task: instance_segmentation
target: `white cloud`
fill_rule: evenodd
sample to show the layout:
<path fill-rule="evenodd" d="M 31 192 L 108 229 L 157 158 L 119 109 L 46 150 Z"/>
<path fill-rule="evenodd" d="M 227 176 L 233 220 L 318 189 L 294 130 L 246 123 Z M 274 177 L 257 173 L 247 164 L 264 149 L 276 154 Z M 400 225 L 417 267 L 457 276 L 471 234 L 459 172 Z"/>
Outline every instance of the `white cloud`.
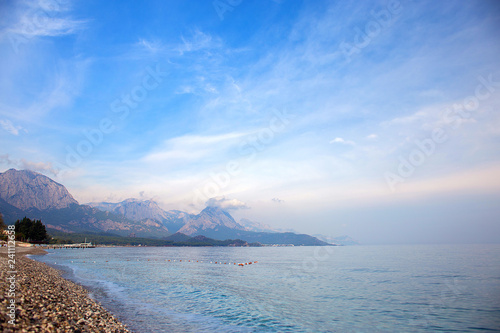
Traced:
<path fill-rule="evenodd" d="M 378 137 L 378 135 L 376 134 L 371 134 L 369 135 L 365 138 L 372 140 L 377 139 Z"/>
<path fill-rule="evenodd" d="M 353 141 L 342 139 L 344 138 L 337 137 L 329 142 L 330 144 L 337 143 L 348 145 L 353 145 L 354 147 L 355 143 Z"/>
<path fill-rule="evenodd" d="M 210 198 L 206 203 L 207 206 L 212 207 L 216 207 L 227 210 L 228 209 L 242 209 L 249 208 L 245 203 L 236 199 L 227 199 L 224 197 L 217 197 L 213 198 Z"/>
<path fill-rule="evenodd" d="M 9 167 L 12 167 L 23 170 L 29 170 L 38 172 L 43 173 L 49 173 L 57 177 L 60 172 L 60 169 L 55 168 L 51 162 L 35 162 L 27 160 L 23 158 L 19 160 L 13 159 L 7 154 L 3 154 L 5 155 L 0 155 L 0 164 L 5 164 Z"/>

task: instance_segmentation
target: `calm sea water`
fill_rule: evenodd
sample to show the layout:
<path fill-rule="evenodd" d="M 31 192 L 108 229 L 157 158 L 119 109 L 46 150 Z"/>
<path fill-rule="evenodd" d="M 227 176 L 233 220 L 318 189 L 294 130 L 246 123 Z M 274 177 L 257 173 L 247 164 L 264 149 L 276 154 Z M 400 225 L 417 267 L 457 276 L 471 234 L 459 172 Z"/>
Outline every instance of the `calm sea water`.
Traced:
<path fill-rule="evenodd" d="M 48 255 L 31 257 L 65 270 L 67 277 L 91 289 L 93 296 L 136 332 L 392 332 L 500 330 L 500 245 L 472 245 L 448 246 L 421 245 L 413 246 L 294 247 L 271 248 L 100 248 L 81 250 L 51 250 Z M 232 263 L 259 261 L 242 267 Z"/>

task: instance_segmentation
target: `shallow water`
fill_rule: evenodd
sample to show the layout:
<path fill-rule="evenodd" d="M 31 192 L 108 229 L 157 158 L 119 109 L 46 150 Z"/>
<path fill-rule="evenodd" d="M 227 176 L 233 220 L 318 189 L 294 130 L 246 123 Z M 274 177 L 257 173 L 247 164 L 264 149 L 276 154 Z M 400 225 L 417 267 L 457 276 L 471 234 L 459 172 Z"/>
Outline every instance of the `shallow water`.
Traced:
<path fill-rule="evenodd" d="M 93 297 L 114 313 L 135 332 L 311 332 L 352 331 L 361 332 L 384 331 L 457 331 L 500 330 L 500 245 L 420 245 L 416 246 L 360 246 L 346 247 L 212 248 L 207 247 L 165 248 L 146 247 L 50 250 L 48 255 L 31 257 L 64 269 L 67 277 L 91 289 Z M 259 262 L 241 267 L 232 263 Z"/>

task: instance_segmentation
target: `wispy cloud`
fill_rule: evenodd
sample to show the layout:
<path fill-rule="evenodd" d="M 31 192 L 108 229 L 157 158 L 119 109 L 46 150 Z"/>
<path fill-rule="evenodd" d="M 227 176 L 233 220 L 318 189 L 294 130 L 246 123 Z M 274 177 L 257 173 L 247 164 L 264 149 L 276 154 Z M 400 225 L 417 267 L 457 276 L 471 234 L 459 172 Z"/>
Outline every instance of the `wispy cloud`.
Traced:
<path fill-rule="evenodd" d="M 19 21 L 16 25 L 9 29 L 9 32 L 29 38 L 33 37 L 60 36 L 72 34 L 85 27 L 85 21 L 81 21 L 64 18 L 58 18 L 46 16 L 40 17 L 36 14 L 32 13 L 28 13 L 20 17 Z"/>
<path fill-rule="evenodd" d="M 148 52 L 155 54 L 159 52 L 164 51 L 165 47 L 160 41 L 154 40 L 149 40 L 142 38 L 135 44 L 139 47 L 142 48 Z"/>
<path fill-rule="evenodd" d="M 0 120 L 0 124 L 3 129 L 13 135 L 19 135 L 19 131 L 23 129 L 21 126 L 15 126 L 11 121 L 7 119 L 2 119 L 4 120 Z"/>
<path fill-rule="evenodd" d="M 212 35 L 208 34 L 196 29 L 192 33 L 189 37 L 181 36 L 182 44 L 176 48 L 180 55 L 184 55 L 184 53 L 192 52 L 211 49 L 218 48 L 222 46 L 222 42 L 220 38 L 214 37 Z"/>
<path fill-rule="evenodd" d="M 40 37 L 55 37 L 73 34 L 78 31 L 85 28 L 87 22 L 83 20 L 72 19 L 69 13 L 71 7 L 69 2 L 34 0 L 30 1 L 19 2 L 16 8 L 12 9 L 17 15 L 12 16 L 7 26 L 2 31 L 2 35 L 9 35 L 13 43 L 22 43 L 33 38 Z"/>
<path fill-rule="evenodd" d="M 25 169 L 34 171 L 42 173 L 47 173 L 57 177 L 60 172 L 60 170 L 54 166 L 51 162 L 35 162 L 27 160 L 23 158 L 18 160 L 18 159 L 13 158 L 8 154 L 0 155 L 0 164 L 3 164 L 9 167 L 14 167 L 20 169 Z"/>
<path fill-rule="evenodd" d="M 170 139 L 166 141 L 163 145 L 146 155 L 143 160 L 147 162 L 156 162 L 167 161 L 171 162 L 182 161 L 195 161 L 211 155 L 218 151 L 221 152 L 237 144 L 241 138 L 248 133 L 234 132 L 230 133 L 213 135 L 187 135 Z"/>
<path fill-rule="evenodd" d="M 231 210 L 242 209 L 249 208 L 245 203 L 236 199 L 228 199 L 224 197 L 217 197 L 213 198 L 210 198 L 206 203 L 207 206 L 212 207 L 217 207 L 222 209 Z"/>

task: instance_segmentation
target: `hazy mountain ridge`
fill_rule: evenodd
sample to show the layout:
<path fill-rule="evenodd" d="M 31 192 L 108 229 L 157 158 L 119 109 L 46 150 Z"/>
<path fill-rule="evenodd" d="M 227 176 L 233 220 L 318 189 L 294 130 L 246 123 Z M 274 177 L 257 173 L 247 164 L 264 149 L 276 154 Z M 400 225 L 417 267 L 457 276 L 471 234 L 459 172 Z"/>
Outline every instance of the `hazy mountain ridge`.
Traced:
<path fill-rule="evenodd" d="M 130 219 L 135 221 L 139 221 L 147 219 L 151 219 L 161 221 L 168 218 L 169 214 L 160 208 L 157 203 L 151 200 L 147 200 L 143 201 L 137 199 L 131 198 L 118 203 L 109 203 L 105 202 L 95 203 L 88 203 L 89 206 L 99 209 L 103 211 L 107 211 L 122 215 Z"/>
<path fill-rule="evenodd" d="M 191 236 L 192 235 L 200 234 L 209 230 L 216 230 L 220 229 L 227 228 L 234 230 L 245 230 L 245 228 L 236 222 L 230 214 L 220 208 L 214 207 L 207 207 L 194 217 L 188 220 L 187 222 L 178 232 Z"/>
<path fill-rule="evenodd" d="M 355 245 L 359 245 L 359 242 L 352 238 L 346 235 L 333 237 L 334 236 L 328 236 L 320 234 L 314 234 L 313 236 L 319 239 L 328 243 L 333 244 L 345 246 Z"/>
<path fill-rule="evenodd" d="M 226 211 L 218 207 L 209 206 L 196 215 L 189 214 L 181 211 L 163 211 L 156 202 L 149 200 L 128 199 L 119 203 L 92 203 L 88 205 L 80 205 L 71 195 L 64 186 L 41 174 L 26 170 L 19 171 L 11 169 L 4 173 L 0 173 L 0 212 L 4 214 L 6 222 L 10 224 L 25 216 L 32 218 L 40 219 L 50 228 L 65 232 L 102 232 L 124 236 L 163 238 L 167 237 L 174 233 L 178 233 L 176 237 L 180 237 L 184 234 L 191 237 L 202 236 L 209 237 L 217 240 L 238 239 L 249 242 L 303 245 L 329 245 L 326 243 L 306 234 L 249 231 L 247 227 L 240 224 Z"/>
<path fill-rule="evenodd" d="M 236 239 L 241 239 L 252 243 L 259 242 L 265 244 L 275 243 L 280 244 L 309 245 L 325 245 L 329 243 L 317 239 L 309 235 L 290 232 L 280 232 L 260 223 L 251 221 L 252 230 L 236 222 L 232 216 L 226 211 L 218 207 L 212 206 L 208 206 L 197 215 L 188 214 L 180 211 L 166 211 L 167 215 L 171 217 L 176 214 L 177 224 L 169 226 L 169 231 L 175 235 L 162 238 L 168 240 L 178 240 L 188 237 L 195 237 L 200 235 L 212 238 L 217 240 Z M 113 204 L 107 204 L 93 203 L 97 207 L 121 207 L 138 204 L 137 200 L 132 200 L 128 199 L 119 203 Z M 165 226 L 168 220 L 161 221 L 155 220 Z M 157 204 L 152 207 L 158 207 Z M 160 217 L 164 215 L 158 214 Z M 180 219 L 181 215 L 184 219 Z"/>
<path fill-rule="evenodd" d="M 128 219 L 122 215 L 101 211 L 86 205 L 80 205 L 67 190 L 64 186 L 41 174 L 32 171 L 11 169 L 0 174 L 0 211 L 4 216 L 5 221 L 10 224 L 26 216 L 31 218 L 40 219 L 50 228 L 66 232 L 80 232 L 84 231 L 99 232 L 110 232 L 123 236 L 131 234 L 137 234 L 145 236 L 153 236 L 159 234 L 169 235 L 168 229 L 156 222 L 146 223 L 141 223 Z"/>
<path fill-rule="evenodd" d="M 262 232 L 280 232 L 269 226 L 269 225 L 254 221 L 245 218 L 241 218 L 239 222 L 247 231 Z"/>
<path fill-rule="evenodd" d="M 146 200 L 142 201 L 138 199 L 131 198 L 117 203 L 99 202 L 94 202 L 87 204 L 90 206 L 102 211 L 106 211 L 121 215 L 134 221 L 141 222 L 145 224 L 153 224 L 158 223 L 167 229 L 170 233 L 174 233 L 178 231 L 191 219 L 196 216 L 177 210 L 166 211 L 160 208 L 156 202 L 152 200 Z"/>

